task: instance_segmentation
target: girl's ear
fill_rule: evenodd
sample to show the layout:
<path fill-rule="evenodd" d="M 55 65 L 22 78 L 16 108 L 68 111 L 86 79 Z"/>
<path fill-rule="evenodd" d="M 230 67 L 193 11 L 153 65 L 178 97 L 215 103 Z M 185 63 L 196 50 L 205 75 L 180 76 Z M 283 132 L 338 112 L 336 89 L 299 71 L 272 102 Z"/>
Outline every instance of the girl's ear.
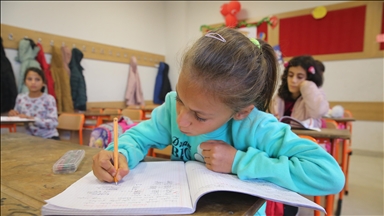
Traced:
<path fill-rule="evenodd" d="M 252 110 L 253 110 L 254 106 L 255 105 L 250 105 L 246 107 L 241 110 L 234 115 L 233 118 L 236 120 L 241 120 L 247 117 Z"/>

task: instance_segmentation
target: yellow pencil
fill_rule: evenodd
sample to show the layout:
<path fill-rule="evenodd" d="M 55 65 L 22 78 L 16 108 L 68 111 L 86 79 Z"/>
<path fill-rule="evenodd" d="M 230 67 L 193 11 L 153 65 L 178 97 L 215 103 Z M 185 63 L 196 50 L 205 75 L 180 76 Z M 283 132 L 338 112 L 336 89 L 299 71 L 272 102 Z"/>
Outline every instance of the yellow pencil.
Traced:
<path fill-rule="evenodd" d="M 115 184 L 117 185 L 117 178 L 116 178 L 118 170 L 118 119 L 116 118 L 113 119 L 114 131 L 114 167 L 116 170 L 116 175 L 114 177 Z"/>

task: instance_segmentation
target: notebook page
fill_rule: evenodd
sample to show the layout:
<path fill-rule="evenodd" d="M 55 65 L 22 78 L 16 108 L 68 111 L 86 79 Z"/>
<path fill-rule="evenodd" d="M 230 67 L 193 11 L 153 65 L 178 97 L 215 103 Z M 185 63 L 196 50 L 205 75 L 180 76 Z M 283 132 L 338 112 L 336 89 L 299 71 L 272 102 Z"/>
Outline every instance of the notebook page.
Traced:
<path fill-rule="evenodd" d="M 241 180 L 235 175 L 218 173 L 207 169 L 203 163 L 195 161 L 189 161 L 186 164 L 187 179 L 188 178 L 192 202 L 195 209 L 198 199 L 204 194 L 215 191 L 227 191 L 238 192 L 252 195 L 266 199 L 283 203 L 290 205 L 311 208 L 325 212 L 323 207 L 294 192 L 288 190 L 266 181 L 260 180 Z"/>
<path fill-rule="evenodd" d="M 64 191 L 58 195 L 46 201 L 49 204 L 43 207 L 44 214 L 49 214 L 51 209 L 57 206 L 56 211 L 51 211 L 52 213 L 57 212 L 61 212 L 61 214 L 80 214 L 91 213 L 98 214 L 117 215 L 126 213 L 137 214 L 153 214 L 162 212 L 161 208 L 167 209 L 165 211 L 185 212 L 185 208 L 189 208 L 188 212 L 191 213 L 192 206 L 183 162 L 160 161 L 162 162 L 141 162 L 126 176 L 117 184 L 101 182 L 94 176 L 92 171 L 69 187 Z"/>

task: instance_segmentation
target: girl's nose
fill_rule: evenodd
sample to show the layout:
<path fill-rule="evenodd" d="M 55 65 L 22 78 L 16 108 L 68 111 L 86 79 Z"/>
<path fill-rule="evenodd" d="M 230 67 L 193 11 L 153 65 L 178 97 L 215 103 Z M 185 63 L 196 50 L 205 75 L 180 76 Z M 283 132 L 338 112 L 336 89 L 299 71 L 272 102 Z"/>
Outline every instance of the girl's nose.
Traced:
<path fill-rule="evenodd" d="M 177 117 L 177 122 L 180 128 L 181 127 L 187 127 L 192 123 L 189 120 L 188 111 L 183 107 L 182 107 Z"/>

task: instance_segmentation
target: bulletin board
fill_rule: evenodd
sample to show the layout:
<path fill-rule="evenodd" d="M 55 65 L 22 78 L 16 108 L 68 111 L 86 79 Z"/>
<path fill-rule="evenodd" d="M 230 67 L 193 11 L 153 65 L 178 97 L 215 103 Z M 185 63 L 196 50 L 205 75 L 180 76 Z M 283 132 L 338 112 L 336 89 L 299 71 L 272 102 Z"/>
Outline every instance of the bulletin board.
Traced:
<path fill-rule="evenodd" d="M 353 1 L 348 2 L 324 6 L 328 12 L 325 17 L 321 19 L 314 19 L 311 12 L 316 8 L 311 8 L 279 14 L 271 14 L 278 18 L 279 22 L 277 27 L 273 28 L 265 22 L 258 27 L 258 31 L 265 31 L 267 37 L 267 41 L 271 46 L 279 45 L 285 62 L 294 56 L 306 54 L 311 55 L 316 59 L 323 61 L 342 60 L 374 58 L 379 58 L 384 56 L 384 44 L 376 41 L 377 36 L 384 33 L 384 3 L 381 1 Z M 253 23 L 259 21 L 260 17 L 244 20 L 248 23 Z M 222 24 L 209 25 L 211 27 L 219 27 L 224 25 Z"/>

